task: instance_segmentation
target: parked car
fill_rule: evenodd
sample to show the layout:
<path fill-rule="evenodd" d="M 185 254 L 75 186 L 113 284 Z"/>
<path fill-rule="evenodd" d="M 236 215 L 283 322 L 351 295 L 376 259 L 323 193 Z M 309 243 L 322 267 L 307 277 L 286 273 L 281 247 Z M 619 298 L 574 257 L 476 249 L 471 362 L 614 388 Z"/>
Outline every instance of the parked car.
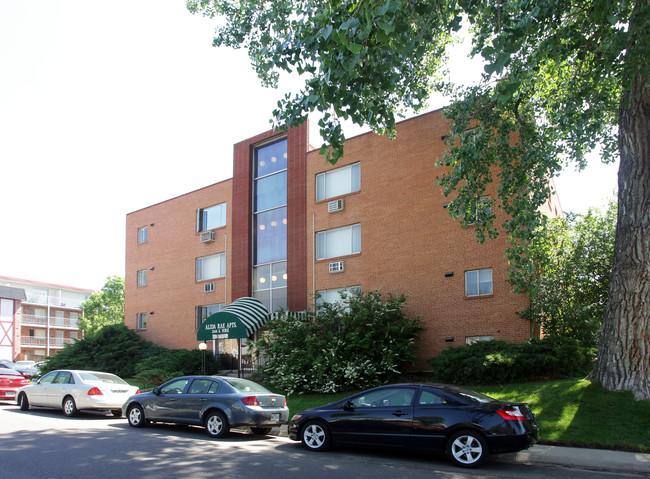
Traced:
<path fill-rule="evenodd" d="M 395 384 L 370 389 L 330 404 L 305 410 L 293 416 L 288 427 L 290 439 L 300 441 L 307 450 L 324 451 L 335 445 L 379 446 L 405 450 L 421 450 L 436 453 L 445 453 L 455 465 L 463 467 L 475 467 L 485 462 L 490 454 L 520 451 L 536 443 L 538 436 L 538 428 L 535 418 L 525 403 L 516 402 L 503 402 L 481 394 L 454 386 L 438 384 Z"/>
<path fill-rule="evenodd" d="M 34 369 L 20 366 L 18 364 L 8 360 L 2 360 L 0 363 L 0 368 L 13 369 L 18 371 L 26 377 L 30 377 L 38 374 Z"/>
<path fill-rule="evenodd" d="M 23 360 L 21 361 L 16 361 L 15 364 L 16 368 L 23 371 L 28 372 L 30 376 L 36 376 L 40 375 L 38 368 L 36 366 L 36 362 L 31 360 Z"/>
<path fill-rule="evenodd" d="M 26 378 L 23 374 L 16 370 L 2 367 L 0 370 L 0 401 L 7 400 L 12 402 L 16 400 L 17 391 L 22 387 L 31 383 L 30 379 Z"/>
<path fill-rule="evenodd" d="M 285 396 L 273 393 L 259 384 L 246 379 L 216 376 L 185 376 L 173 379 L 148 392 L 130 397 L 123 407 L 123 413 L 132 427 L 143 427 L 149 422 L 174 423 L 203 426 L 210 437 L 219 438 L 228 434 L 230 428 L 249 427 L 254 434 L 267 435 L 274 426 L 279 426 L 287 422 L 289 413 Z"/>
<path fill-rule="evenodd" d="M 122 413 L 121 407 L 130 396 L 138 394 L 139 390 L 136 386 L 132 386 L 116 375 L 104 372 L 80 370 L 56 370 L 47 374 L 31 385 L 22 387 L 17 394 L 17 401 L 21 410 L 26 411 L 32 406 L 37 406 L 61 409 L 66 416 L 75 416 L 79 410 L 107 410 L 112 412 L 114 416 L 121 417 Z"/>

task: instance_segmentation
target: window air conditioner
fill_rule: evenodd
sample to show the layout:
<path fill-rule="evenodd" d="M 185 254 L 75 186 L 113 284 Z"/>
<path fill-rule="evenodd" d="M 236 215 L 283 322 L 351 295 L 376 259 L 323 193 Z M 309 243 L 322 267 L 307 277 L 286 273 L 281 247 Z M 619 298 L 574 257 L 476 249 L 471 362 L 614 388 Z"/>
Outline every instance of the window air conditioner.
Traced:
<path fill-rule="evenodd" d="M 328 204 L 328 212 L 331 213 L 341 211 L 344 209 L 344 199 L 337 199 L 339 200 L 330 201 Z"/>
<path fill-rule="evenodd" d="M 200 241 L 204 243 L 210 242 L 214 242 L 216 238 L 216 235 L 214 231 L 205 231 L 207 232 L 202 232 L 200 235 Z"/>
<path fill-rule="evenodd" d="M 205 293 L 214 292 L 215 290 L 215 283 L 213 282 L 211 283 L 205 283 L 204 286 L 204 291 Z"/>
<path fill-rule="evenodd" d="M 342 272 L 345 270 L 344 265 L 344 261 L 341 261 L 337 262 L 329 263 L 329 272 L 331 273 L 335 273 Z"/>

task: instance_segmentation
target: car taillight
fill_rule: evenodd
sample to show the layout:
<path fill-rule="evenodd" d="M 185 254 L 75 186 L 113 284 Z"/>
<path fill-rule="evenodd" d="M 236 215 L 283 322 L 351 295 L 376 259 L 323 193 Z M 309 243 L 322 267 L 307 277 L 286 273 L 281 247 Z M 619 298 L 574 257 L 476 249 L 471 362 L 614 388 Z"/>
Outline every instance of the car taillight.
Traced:
<path fill-rule="evenodd" d="M 246 397 L 241 400 L 244 405 L 249 406 L 260 406 L 260 404 L 256 396 L 248 396 L 250 397 Z"/>
<path fill-rule="evenodd" d="M 285 396 L 283 407 L 287 408 L 285 407 L 287 407 L 287 403 L 286 398 Z"/>
<path fill-rule="evenodd" d="M 497 410 L 496 412 L 503 418 L 507 420 L 518 420 L 525 421 L 526 419 L 519 410 L 515 409 L 512 409 L 508 410 Z"/>
<path fill-rule="evenodd" d="M 24 379 L 20 381 L 20 384 L 24 385 L 31 384 L 31 380 L 27 379 Z"/>
<path fill-rule="evenodd" d="M 138 388 L 135 393 L 136 395 L 139 394 L 140 394 L 140 392 L 139 388 Z"/>
<path fill-rule="evenodd" d="M 94 387 L 88 391 L 87 395 L 93 396 L 96 395 L 104 395 L 98 387 Z"/>

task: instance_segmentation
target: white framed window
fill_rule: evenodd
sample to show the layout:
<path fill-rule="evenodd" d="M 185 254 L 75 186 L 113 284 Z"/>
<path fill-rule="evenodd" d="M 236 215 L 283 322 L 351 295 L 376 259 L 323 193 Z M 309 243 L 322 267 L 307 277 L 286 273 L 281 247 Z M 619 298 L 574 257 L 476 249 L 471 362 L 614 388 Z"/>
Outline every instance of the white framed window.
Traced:
<path fill-rule="evenodd" d="M 321 305 L 323 303 L 331 303 L 329 304 L 340 302 L 348 303 L 350 299 L 342 298 L 342 294 L 349 293 L 361 293 L 361 286 L 354 286 L 348 287 L 324 290 L 317 291 L 318 295 L 317 301 L 317 305 Z"/>
<path fill-rule="evenodd" d="M 147 328 L 147 313 L 137 313 L 137 329 L 139 330 L 143 330 Z"/>
<path fill-rule="evenodd" d="M 360 162 L 354 164 L 338 168 L 322 173 L 316 175 L 316 201 L 319 201 L 343 195 L 360 190 Z"/>
<path fill-rule="evenodd" d="M 354 254 L 361 252 L 361 224 L 352 225 L 319 232 L 317 232 L 316 238 L 317 260 L 332 258 Z"/>
<path fill-rule="evenodd" d="M 147 284 L 147 270 L 139 270 L 137 273 L 137 286 L 146 286 Z"/>
<path fill-rule="evenodd" d="M 207 280 L 222 277 L 224 277 L 226 273 L 226 257 L 225 253 L 220 253 L 218 254 L 202 257 L 196 259 L 196 280 L 199 281 Z"/>
<path fill-rule="evenodd" d="M 205 208 L 199 209 L 197 213 L 197 232 L 200 232 L 221 227 L 226 225 L 226 202 Z"/>
<path fill-rule="evenodd" d="M 143 243 L 148 241 L 148 226 L 146 226 L 138 228 L 138 243 Z"/>
<path fill-rule="evenodd" d="M 213 314 L 218 312 L 225 306 L 225 302 L 220 304 L 216 304 L 200 306 L 196 306 L 196 314 L 195 329 L 198 329 L 201 325 L 207 318 Z"/>
<path fill-rule="evenodd" d="M 476 343 L 480 341 L 491 341 L 495 338 L 492 336 L 469 336 L 467 337 L 466 338 L 466 345 L 470 345 Z"/>
<path fill-rule="evenodd" d="M 465 296 L 470 297 L 488 295 L 492 295 L 493 291 L 492 268 L 487 268 L 485 269 L 473 270 L 465 272 Z"/>

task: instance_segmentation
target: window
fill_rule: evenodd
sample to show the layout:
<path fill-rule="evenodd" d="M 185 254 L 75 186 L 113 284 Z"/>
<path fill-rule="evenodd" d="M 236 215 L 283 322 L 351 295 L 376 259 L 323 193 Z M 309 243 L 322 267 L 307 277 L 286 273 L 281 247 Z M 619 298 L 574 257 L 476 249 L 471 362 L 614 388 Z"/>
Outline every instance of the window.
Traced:
<path fill-rule="evenodd" d="M 287 281 L 288 277 L 287 270 L 287 261 L 282 261 L 263 265 L 256 266 L 253 271 L 253 297 L 261 301 L 269 311 L 273 312 L 279 309 L 287 309 Z"/>
<path fill-rule="evenodd" d="M 361 252 L 361 228 L 360 224 L 348 226 L 316 233 L 317 253 L 317 260 L 349 255 Z"/>
<path fill-rule="evenodd" d="M 197 213 L 197 232 L 200 232 L 221 227 L 226 225 L 226 202 L 206 208 L 199 209 Z"/>
<path fill-rule="evenodd" d="M 473 224 L 477 223 L 481 223 L 485 221 L 489 218 L 491 211 L 491 201 L 489 196 L 484 196 L 483 198 L 476 202 L 471 210 L 467 215 L 468 223 Z"/>
<path fill-rule="evenodd" d="M 148 241 L 148 226 L 143 226 L 145 227 L 138 228 L 138 243 L 143 243 Z"/>
<path fill-rule="evenodd" d="M 355 164 L 339 168 L 316 175 L 316 201 L 319 201 L 334 197 L 343 195 L 360 190 L 360 162 Z"/>
<path fill-rule="evenodd" d="M 415 392 L 415 390 L 410 388 L 393 387 L 389 388 L 384 388 L 366 393 L 356 397 L 351 400 L 353 406 L 358 407 L 405 407 L 410 406 Z"/>
<path fill-rule="evenodd" d="M 465 293 L 467 297 L 487 295 L 493 294 L 492 268 L 485 269 L 475 270 L 465 272 Z"/>
<path fill-rule="evenodd" d="M 480 341 L 491 341 L 494 339 L 493 336 L 470 336 L 466 337 L 466 345 L 470 345 Z"/>
<path fill-rule="evenodd" d="M 447 400 L 430 391 L 426 390 L 422 390 L 420 397 L 417 404 L 420 406 L 437 406 L 447 404 Z"/>
<path fill-rule="evenodd" d="M 202 257 L 196 259 L 196 280 L 199 281 L 207 280 L 222 277 L 224 277 L 226 273 L 226 258 L 225 253 L 220 253 L 218 254 Z"/>
<path fill-rule="evenodd" d="M 143 330 L 147 328 L 147 313 L 138 313 L 137 316 L 137 329 L 139 330 Z"/>
<path fill-rule="evenodd" d="M 255 256 L 253 260 L 255 264 L 262 264 L 276 261 L 285 260 L 287 256 L 287 207 L 273 209 L 259 214 L 254 215 L 254 226 L 255 230 L 254 237 L 254 248 Z"/>
<path fill-rule="evenodd" d="M 318 291 L 317 305 L 321 305 L 323 303 L 329 303 L 331 304 L 339 302 L 349 303 L 349 297 L 353 295 L 361 292 L 361 286 L 352 286 L 354 287 L 341 288 L 325 290 Z"/>
<path fill-rule="evenodd" d="M 137 273 L 137 286 L 146 286 L 147 284 L 147 270 L 139 270 Z"/>
<path fill-rule="evenodd" d="M 189 378 L 181 378 L 183 379 L 178 379 L 166 384 L 160 388 L 160 394 L 182 394 L 186 386 L 190 380 Z"/>
<path fill-rule="evenodd" d="M 226 304 L 216 304 L 200 306 L 196 306 L 196 315 L 195 328 L 198 329 L 205 320 L 210 316 L 215 313 L 220 311 Z"/>

